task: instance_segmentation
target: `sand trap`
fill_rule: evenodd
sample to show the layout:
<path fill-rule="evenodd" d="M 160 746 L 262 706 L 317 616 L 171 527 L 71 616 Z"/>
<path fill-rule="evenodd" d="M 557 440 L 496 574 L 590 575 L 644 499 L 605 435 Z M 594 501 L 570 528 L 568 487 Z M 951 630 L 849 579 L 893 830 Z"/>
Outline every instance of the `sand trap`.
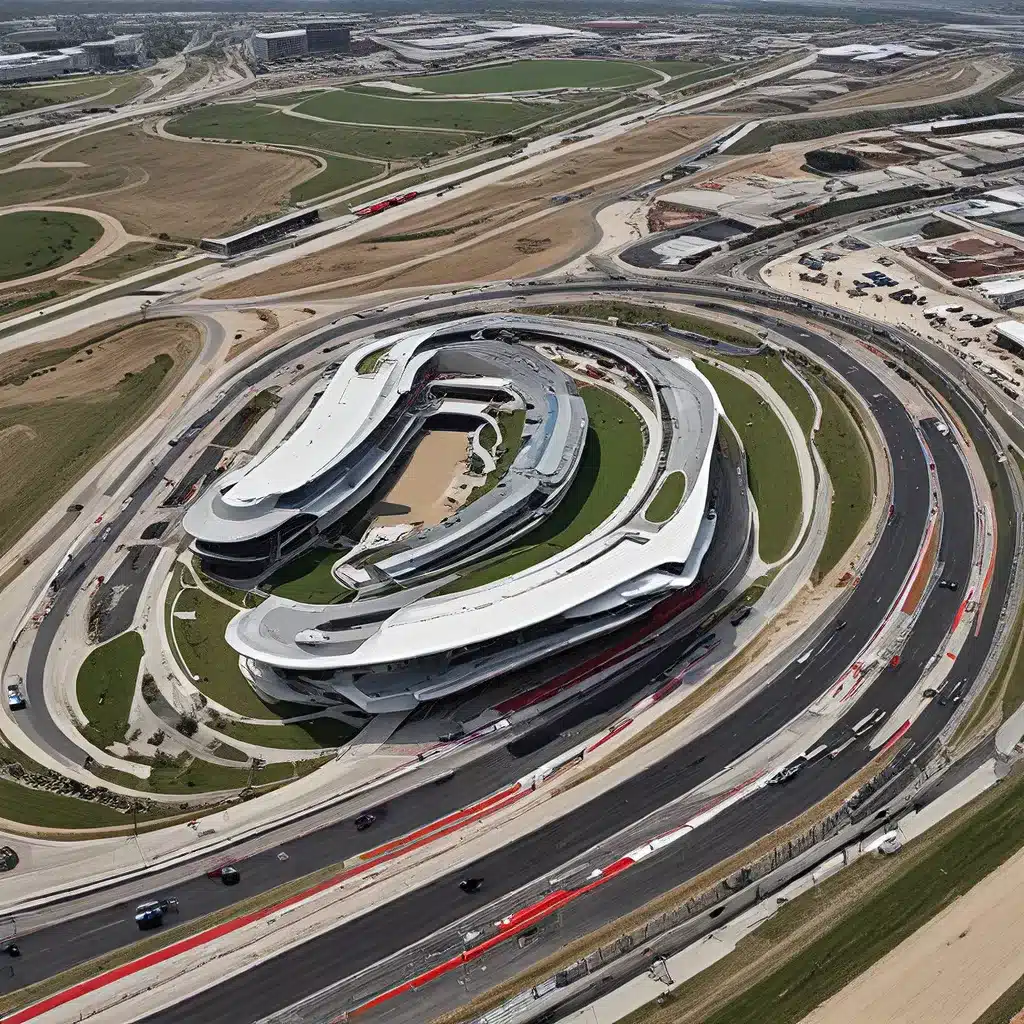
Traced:
<path fill-rule="evenodd" d="M 468 488 L 464 490 L 463 497 L 450 502 L 446 500 L 453 487 L 464 475 L 467 465 L 468 433 L 450 430 L 432 430 L 424 433 L 403 473 L 383 500 L 389 504 L 406 507 L 409 511 L 377 516 L 370 528 L 406 523 L 427 527 L 435 525 L 457 508 L 468 494 Z"/>

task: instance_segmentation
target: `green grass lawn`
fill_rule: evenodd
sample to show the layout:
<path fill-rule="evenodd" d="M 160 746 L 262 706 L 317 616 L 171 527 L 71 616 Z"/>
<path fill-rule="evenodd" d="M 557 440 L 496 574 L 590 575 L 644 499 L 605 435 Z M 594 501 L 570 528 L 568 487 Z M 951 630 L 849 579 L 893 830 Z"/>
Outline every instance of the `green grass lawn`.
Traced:
<path fill-rule="evenodd" d="M 805 387 L 785 364 L 779 355 L 769 350 L 766 354 L 748 357 L 716 356 L 720 361 L 744 368 L 761 376 L 780 397 L 793 413 L 805 436 L 809 436 L 814 420 L 815 409 L 812 400 Z"/>
<path fill-rule="evenodd" d="M 189 588 L 182 594 L 175 607 L 175 611 L 196 611 L 196 619 L 173 618 L 173 628 L 181 655 L 190 671 L 200 677 L 195 686 L 208 697 L 239 715 L 273 721 L 283 717 L 305 714 L 310 710 L 302 705 L 276 705 L 270 707 L 260 700 L 238 668 L 238 655 L 225 640 L 226 625 L 238 611 L 195 588 Z"/>
<path fill-rule="evenodd" d="M 672 473 L 667 476 L 658 492 L 645 511 L 645 518 L 649 521 L 655 523 L 662 523 L 669 519 L 677 510 L 685 492 L 686 478 L 684 472 L 678 471 Z"/>
<path fill-rule="evenodd" d="M 874 488 L 873 469 L 869 452 L 859 427 L 842 401 L 830 388 L 812 376 L 810 382 L 822 406 L 822 426 L 814 438 L 814 443 L 824 463 L 832 484 L 833 498 L 825 543 L 813 570 L 814 581 L 820 580 L 839 563 L 863 526 L 871 509 Z"/>
<path fill-rule="evenodd" d="M 81 275 L 105 281 L 110 281 L 146 270 L 172 259 L 182 251 L 179 247 L 165 244 L 131 243 L 113 255 L 83 268 Z"/>
<path fill-rule="evenodd" d="M 444 74 L 407 78 L 405 83 L 431 92 L 451 94 L 519 92 L 558 88 L 621 88 L 655 83 L 660 78 L 643 64 L 610 60 L 535 59 L 515 61 L 505 64 Z"/>
<path fill-rule="evenodd" d="M 749 482 L 759 516 L 759 554 L 766 563 L 774 563 L 788 551 L 797 537 L 801 521 L 801 488 L 796 454 L 781 421 L 751 386 L 724 370 L 712 366 L 704 360 L 697 360 L 698 366 L 718 393 L 726 413 L 739 434 L 746 450 Z"/>
<path fill-rule="evenodd" d="M 294 203 L 302 203 L 352 187 L 383 171 L 385 165 L 366 161 L 322 154 L 316 154 L 323 157 L 327 164 L 313 176 L 290 190 L 290 200 Z"/>
<path fill-rule="evenodd" d="M 359 729 L 332 717 L 322 717 L 304 722 L 278 726 L 264 726 L 225 720 L 224 725 L 217 729 L 230 738 L 244 742 L 276 748 L 303 750 L 338 747 L 346 743 L 358 733 Z"/>
<path fill-rule="evenodd" d="M 215 138 L 235 141 L 286 145 L 342 156 L 364 157 L 374 160 L 412 160 L 441 155 L 468 142 L 472 137 L 454 132 L 423 132 L 394 129 L 376 129 L 339 125 L 303 119 L 249 103 L 212 105 L 196 109 L 168 123 L 168 132 L 187 137 Z M 371 177 L 376 171 L 376 164 L 366 163 L 365 177 Z"/>
<path fill-rule="evenodd" d="M 416 99 L 337 90 L 323 93 L 304 102 L 295 109 L 302 113 L 335 121 L 404 126 L 418 128 L 434 128 L 497 135 L 513 131 L 533 122 L 551 117 L 557 110 L 549 105 L 529 105 L 513 102 L 470 101 Z"/>
<path fill-rule="evenodd" d="M 92 247 L 103 234 L 100 224 L 93 218 L 78 214 L 48 211 L 26 211 L 0 215 L 0 281 L 9 281 L 51 270 L 66 264 Z"/>
<path fill-rule="evenodd" d="M 522 437 L 526 415 L 525 410 L 516 410 L 512 412 L 498 414 L 498 422 L 502 437 L 501 452 L 496 459 L 495 469 L 488 475 L 484 484 L 474 489 L 467 500 L 467 504 L 483 496 L 496 486 L 505 475 L 518 453 L 522 445 Z M 481 442 L 484 448 L 490 451 L 495 440 L 493 429 L 488 424 L 481 433 Z"/>
<path fill-rule="evenodd" d="M 3 817 L 23 824 L 62 829 L 99 828 L 131 824 L 131 815 L 122 813 L 94 802 L 61 795 L 20 785 L 5 778 L 0 778 L 0 802 Z"/>
<path fill-rule="evenodd" d="M 86 76 L 79 78 L 46 86 L 9 88 L 0 89 L 0 116 L 19 113 L 43 107 L 96 97 L 107 91 L 111 94 L 96 100 L 98 105 L 112 106 L 131 98 L 139 92 L 144 83 L 140 76 Z"/>
<path fill-rule="evenodd" d="M 277 570 L 260 586 L 275 596 L 306 603 L 319 604 L 336 603 L 350 598 L 353 593 L 336 581 L 331 572 L 332 566 L 343 555 L 341 551 L 313 548 Z"/>
<path fill-rule="evenodd" d="M 614 394 L 598 387 L 584 386 L 581 390 L 590 419 L 581 465 L 568 491 L 552 514 L 542 523 L 519 541 L 512 550 L 497 560 L 470 572 L 440 591 L 444 593 L 460 592 L 513 575 L 559 553 L 589 534 L 611 514 L 627 493 L 635 478 L 643 457 L 643 430 L 639 419 L 632 408 Z"/>
<path fill-rule="evenodd" d="M 125 741 L 139 667 L 143 654 L 143 643 L 139 632 L 128 632 L 93 650 L 85 660 L 79 670 L 76 686 L 77 700 L 88 720 L 88 725 L 81 731 L 96 746 L 104 749 L 115 743 Z"/>
<path fill-rule="evenodd" d="M 622 326 L 627 326 L 648 323 L 662 324 L 703 335 L 708 338 L 756 348 L 762 343 L 754 334 L 727 324 L 681 312 L 653 306 L 615 301 L 595 301 L 551 306 L 530 307 L 529 313 L 593 319 L 606 319 L 614 315 Z"/>

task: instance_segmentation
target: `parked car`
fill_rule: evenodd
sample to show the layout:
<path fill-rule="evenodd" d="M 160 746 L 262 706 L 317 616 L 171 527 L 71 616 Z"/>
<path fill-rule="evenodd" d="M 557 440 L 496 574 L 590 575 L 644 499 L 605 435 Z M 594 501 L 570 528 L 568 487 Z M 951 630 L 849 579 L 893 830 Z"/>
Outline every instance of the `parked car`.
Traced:
<path fill-rule="evenodd" d="M 25 708 L 26 704 L 25 698 L 18 682 L 12 681 L 7 683 L 7 700 L 9 709 L 13 711 Z"/>

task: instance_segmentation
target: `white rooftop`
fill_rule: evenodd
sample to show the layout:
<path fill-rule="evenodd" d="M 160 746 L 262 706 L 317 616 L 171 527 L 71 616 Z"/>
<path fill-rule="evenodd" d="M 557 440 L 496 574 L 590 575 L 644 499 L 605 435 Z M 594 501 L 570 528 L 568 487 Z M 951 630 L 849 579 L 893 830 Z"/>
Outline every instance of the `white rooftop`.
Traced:
<path fill-rule="evenodd" d="M 306 35 L 305 29 L 295 29 L 293 30 L 284 30 L 272 32 L 261 32 L 255 33 L 255 38 L 266 39 L 271 39 L 292 38 Z"/>

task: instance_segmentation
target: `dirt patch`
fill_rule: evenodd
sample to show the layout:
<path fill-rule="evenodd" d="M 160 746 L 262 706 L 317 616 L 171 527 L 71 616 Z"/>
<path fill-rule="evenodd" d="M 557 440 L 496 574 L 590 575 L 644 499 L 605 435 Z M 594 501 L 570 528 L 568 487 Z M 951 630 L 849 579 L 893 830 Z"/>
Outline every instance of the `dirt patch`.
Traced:
<path fill-rule="evenodd" d="M 664 120 L 623 137 L 569 155 L 514 180 L 484 188 L 407 219 L 362 239 L 353 240 L 209 292 L 209 298 L 240 298 L 274 294 L 331 283 L 345 284 L 345 279 L 358 274 L 361 280 L 418 259 L 429 259 L 509 225 L 510 241 L 501 236 L 488 238 L 486 246 L 463 251 L 473 253 L 469 265 L 460 257 L 452 265 L 448 258 L 429 262 L 435 272 L 402 274 L 402 285 L 434 284 L 538 273 L 581 251 L 581 235 L 593 234 L 593 215 L 612 189 L 620 191 L 624 179 L 645 180 L 651 171 L 638 166 L 652 160 L 668 159 L 731 122 L 729 118 L 691 117 Z M 551 196 L 594 188 L 595 192 L 586 201 L 552 208 Z M 538 221 L 523 224 L 526 217 L 540 215 Z M 526 250 L 514 248 L 521 238 Z M 392 282 L 395 277 L 385 277 L 380 283 Z"/>
<path fill-rule="evenodd" d="M 450 495 L 453 483 L 463 474 L 467 465 L 468 434 L 453 430 L 430 430 L 423 434 L 404 471 L 384 499 L 387 504 L 405 506 L 409 511 L 375 517 L 372 527 L 407 523 L 419 526 L 435 526 L 461 503 L 458 498 Z"/>
<path fill-rule="evenodd" d="M 79 200 L 75 205 L 97 210 L 118 218 L 130 232 L 141 235 L 169 234 L 172 238 L 193 239 L 229 232 L 256 217 L 277 212 L 293 186 L 310 177 L 314 164 L 307 158 L 246 148 L 172 141 L 150 136 L 140 127 L 104 132 L 79 138 L 47 154 L 48 162 L 83 162 L 84 168 L 65 169 L 69 179 L 29 198 L 55 200 L 105 190 L 103 194 Z"/>
<path fill-rule="evenodd" d="M 101 331 L 91 328 L 75 333 L 57 343 L 45 342 L 0 355 L 0 408 L 49 402 L 69 398 L 80 399 L 112 388 L 129 373 L 139 372 L 151 363 L 157 355 L 165 353 L 187 361 L 197 353 L 200 342 L 199 332 L 190 322 L 182 320 L 163 320 L 125 327 L 108 340 L 101 340 L 111 332 L 112 325 Z"/>
<path fill-rule="evenodd" d="M 813 106 L 814 111 L 858 109 L 866 105 L 876 105 L 892 103 L 910 103 L 940 98 L 952 93 L 957 93 L 970 89 L 978 83 L 980 76 L 979 68 L 972 62 L 958 62 L 945 68 L 931 68 L 908 75 L 902 75 L 887 83 L 872 88 L 853 90 L 848 94 L 821 102 Z"/>
<path fill-rule="evenodd" d="M 175 387 L 201 348 L 201 334 L 193 323 L 183 319 L 138 323 L 124 322 L 86 330 L 56 342 L 30 346 L 0 356 L 0 471 L 6 484 L 0 492 L 0 553 L 52 510 L 70 488 L 106 453 L 142 421 Z"/>
<path fill-rule="evenodd" d="M 902 609 L 905 614 L 915 614 L 928 583 L 937 554 L 940 531 L 937 527 L 933 532 L 909 591 L 904 601 Z"/>

